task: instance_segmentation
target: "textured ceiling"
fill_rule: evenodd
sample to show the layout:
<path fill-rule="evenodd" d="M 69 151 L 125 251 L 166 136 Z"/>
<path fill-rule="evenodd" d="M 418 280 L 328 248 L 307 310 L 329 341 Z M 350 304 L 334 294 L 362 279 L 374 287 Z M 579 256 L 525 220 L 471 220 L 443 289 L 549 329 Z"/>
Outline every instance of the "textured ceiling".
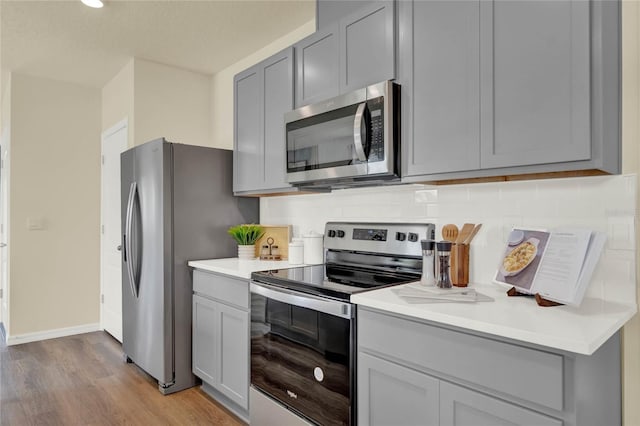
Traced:
<path fill-rule="evenodd" d="M 133 56 L 207 74 L 213 74 L 315 18 L 315 0 L 234 0 L 230 1 L 214 0 L 191 1 L 171 0 L 160 1 L 150 0 L 105 0 L 105 7 L 101 9 L 90 9 L 77 0 L 0 0 L 0 66 L 6 70 L 102 88 Z"/>

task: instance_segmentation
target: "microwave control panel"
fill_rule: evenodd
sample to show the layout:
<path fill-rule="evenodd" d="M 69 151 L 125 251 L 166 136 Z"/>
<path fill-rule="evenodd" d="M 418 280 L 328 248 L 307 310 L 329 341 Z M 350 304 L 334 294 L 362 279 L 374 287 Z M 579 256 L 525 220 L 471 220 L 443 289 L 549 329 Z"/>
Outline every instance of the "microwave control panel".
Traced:
<path fill-rule="evenodd" d="M 369 162 L 383 161 L 385 157 L 384 152 L 384 124 L 383 119 L 384 115 L 383 106 L 383 98 L 377 98 L 367 102 L 370 112 L 370 145 L 368 159 Z"/>

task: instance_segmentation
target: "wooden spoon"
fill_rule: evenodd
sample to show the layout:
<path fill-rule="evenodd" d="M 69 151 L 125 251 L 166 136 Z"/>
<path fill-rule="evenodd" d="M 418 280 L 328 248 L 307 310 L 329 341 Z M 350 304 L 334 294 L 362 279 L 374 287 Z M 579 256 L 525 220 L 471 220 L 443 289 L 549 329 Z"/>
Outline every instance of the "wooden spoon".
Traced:
<path fill-rule="evenodd" d="M 469 244 L 481 228 L 482 224 L 477 224 L 472 231 L 463 242 L 465 244 Z"/>
<path fill-rule="evenodd" d="M 457 243 L 463 243 L 471 233 L 476 225 L 469 223 L 465 223 L 459 233 L 455 241 Z"/>
<path fill-rule="evenodd" d="M 458 237 L 459 231 L 458 227 L 454 224 L 447 224 L 443 226 L 442 231 L 442 236 L 444 240 L 452 242 L 456 241 L 457 237 Z"/>

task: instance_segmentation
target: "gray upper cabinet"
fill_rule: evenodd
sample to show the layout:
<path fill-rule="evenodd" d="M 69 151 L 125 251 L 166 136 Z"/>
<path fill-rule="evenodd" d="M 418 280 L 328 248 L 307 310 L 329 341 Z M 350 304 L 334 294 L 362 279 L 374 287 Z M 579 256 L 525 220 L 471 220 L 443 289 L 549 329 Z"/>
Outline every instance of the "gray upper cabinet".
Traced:
<path fill-rule="evenodd" d="M 284 123 L 284 114 L 292 109 L 294 92 L 293 87 L 293 46 L 236 75 L 234 81 L 235 119 L 234 146 L 234 194 L 254 194 L 292 191 L 291 186 L 286 182 L 285 167 L 286 141 Z"/>
<path fill-rule="evenodd" d="M 382 1 L 365 5 L 352 14 L 340 20 L 340 93 L 346 93 L 385 80 L 391 80 L 395 78 L 395 9 L 393 1 Z"/>
<path fill-rule="evenodd" d="M 262 176 L 263 152 L 261 129 L 262 125 L 261 99 L 261 82 L 258 66 L 249 69 L 235 77 L 234 84 L 235 115 L 234 120 L 234 177 L 233 188 L 234 192 L 248 191 L 262 187 Z"/>
<path fill-rule="evenodd" d="M 403 151 L 404 158 L 403 175 L 411 176 L 480 169 L 480 84 L 479 80 L 480 48 L 478 41 L 480 29 L 480 2 L 476 0 L 454 1 L 403 1 L 399 3 L 400 36 L 399 51 L 399 82 L 401 86 Z"/>
<path fill-rule="evenodd" d="M 296 57 L 296 98 L 295 106 L 298 107 L 320 101 L 338 95 L 339 91 L 339 35 L 337 22 L 323 30 L 314 33 L 294 45 Z"/>
<path fill-rule="evenodd" d="M 482 31 L 480 44 L 483 49 L 480 77 L 483 90 L 481 150 L 481 164 L 483 168 L 515 166 L 591 159 L 590 106 L 590 3 L 583 0 L 531 1 L 484 1 L 480 2 Z"/>
<path fill-rule="evenodd" d="M 289 48 L 263 63 L 264 99 L 264 163 L 265 189 L 287 188 L 291 186 L 286 182 L 286 139 L 284 123 L 284 114 L 293 109 L 293 99 L 294 93 L 293 84 L 293 48 Z"/>
<path fill-rule="evenodd" d="M 572 0 L 543 1 L 527 0 L 503 0 L 419 1 L 399 1 L 399 42 L 398 79 L 402 87 L 402 175 L 405 182 L 575 171 L 620 173 L 620 1 Z"/>
<path fill-rule="evenodd" d="M 373 2 L 355 2 L 359 6 L 355 11 L 332 22 L 313 34 L 294 45 L 296 53 L 296 108 L 379 82 L 395 78 L 395 46 L 396 42 L 395 5 L 394 1 L 375 1 Z M 333 6 L 341 9 L 341 2 L 327 2 L 325 9 L 330 10 Z"/>

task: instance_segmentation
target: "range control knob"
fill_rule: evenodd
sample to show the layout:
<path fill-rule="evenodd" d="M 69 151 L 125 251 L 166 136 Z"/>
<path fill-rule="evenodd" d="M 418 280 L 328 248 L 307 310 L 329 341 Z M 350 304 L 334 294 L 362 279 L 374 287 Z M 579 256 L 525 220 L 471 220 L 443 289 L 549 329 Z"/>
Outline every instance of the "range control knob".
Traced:
<path fill-rule="evenodd" d="M 408 235 L 408 239 L 410 242 L 414 242 L 418 241 L 418 234 L 414 233 L 409 233 Z"/>
<path fill-rule="evenodd" d="M 345 232 L 342 230 L 338 230 L 337 233 L 337 237 L 339 238 L 343 238 L 345 236 Z"/>
<path fill-rule="evenodd" d="M 328 237 L 332 238 L 336 236 L 336 231 L 334 230 L 329 230 L 327 234 L 328 234 Z"/>
<path fill-rule="evenodd" d="M 406 238 L 406 234 L 402 232 L 396 232 L 396 240 L 400 241 L 404 241 Z"/>

